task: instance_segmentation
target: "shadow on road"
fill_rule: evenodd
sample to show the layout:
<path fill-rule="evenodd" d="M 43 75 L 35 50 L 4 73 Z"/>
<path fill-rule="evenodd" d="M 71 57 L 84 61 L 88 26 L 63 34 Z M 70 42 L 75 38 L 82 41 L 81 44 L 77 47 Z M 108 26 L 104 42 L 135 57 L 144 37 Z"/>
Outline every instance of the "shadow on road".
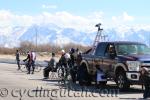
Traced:
<path fill-rule="evenodd" d="M 124 95 L 128 94 L 132 94 L 143 93 L 143 90 L 138 88 L 132 87 L 125 91 L 120 91 L 116 85 L 117 84 L 107 84 L 106 86 L 102 86 L 98 88 L 96 85 L 84 86 L 80 86 L 79 84 L 73 83 L 70 81 L 68 83 L 64 84 L 63 81 L 61 84 L 61 81 L 57 79 L 28 79 L 30 80 L 34 80 L 45 81 L 47 85 L 52 86 L 57 86 L 62 89 L 66 89 L 74 91 L 78 91 L 87 90 L 90 92 L 96 92 L 94 93 L 100 92 L 97 90 L 114 90 L 118 91 L 119 95 L 123 95 L 124 93 Z M 137 99 L 135 98 L 127 98 L 130 99 Z M 126 98 L 119 98 L 122 99 L 128 99 Z"/>

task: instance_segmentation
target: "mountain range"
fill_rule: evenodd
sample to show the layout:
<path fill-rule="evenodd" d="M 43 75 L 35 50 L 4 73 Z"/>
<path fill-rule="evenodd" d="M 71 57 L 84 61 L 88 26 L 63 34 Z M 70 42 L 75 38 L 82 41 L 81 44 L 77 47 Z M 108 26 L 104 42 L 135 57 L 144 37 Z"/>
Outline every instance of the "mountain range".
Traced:
<path fill-rule="evenodd" d="M 72 42 L 70 43 L 75 43 L 85 45 L 91 45 L 93 42 L 95 38 L 97 32 L 96 31 L 90 32 L 84 32 L 71 28 L 63 28 L 53 24 L 47 24 L 45 25 L 34 25 L 26 27 L 21 27 L 19 26 L 6 28 L 0 27 L 0 45 L 6 47 L 11 47 L 18 46 L 21 40 L 22 41 L 30 41 L 34 43 L 36 43 L 36 38 L 38 44 L 48 43 L 51 44 L 63 45 Z M 124 31 L 118 31 L 118 28 L 113 28 L 109 29 L 106 29 L 101 33 L 109 35 L 108 36 L 107 41 L 127 41 L 125 40 L 131 41 L 135 41 L 142 42 L 148 45 L 150 44 L 150 30 L 143 30 L 145 29 L 135 30 L 134 28 L 130 28 Z"/>

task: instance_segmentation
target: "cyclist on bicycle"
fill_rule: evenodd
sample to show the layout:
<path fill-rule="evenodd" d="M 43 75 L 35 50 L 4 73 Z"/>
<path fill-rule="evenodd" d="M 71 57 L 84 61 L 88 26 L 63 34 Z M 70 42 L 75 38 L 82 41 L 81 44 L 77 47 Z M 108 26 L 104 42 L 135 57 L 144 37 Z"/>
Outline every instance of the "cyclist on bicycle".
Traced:
<path fill-rule="evenodd" d="M 23 60 L 24 62 L 27 61 L 27 64 L 26 64 L 28 72 L 26 73 L 29 74 L 30 74 L 30 71 L 32 63 L 32 52 L 28 51 L 27 54 L 28 52 L 27 57 L 27 58 Z"/>
<path fill-rule="evenodd" d="M 68 62 L 70 58 L 70 55 L 69 54 L 64 51 L 66 50 L 62 50 L 61 52 L 62 54 L 60 59 L 59 60 L 60 67 L 62 68 L 62 75 L 63 77 L 68 75 L 68 69 L 67 71 L 68 66 Z M 66 71 L 66 75 L 64 75 L 65 73 Z"/>

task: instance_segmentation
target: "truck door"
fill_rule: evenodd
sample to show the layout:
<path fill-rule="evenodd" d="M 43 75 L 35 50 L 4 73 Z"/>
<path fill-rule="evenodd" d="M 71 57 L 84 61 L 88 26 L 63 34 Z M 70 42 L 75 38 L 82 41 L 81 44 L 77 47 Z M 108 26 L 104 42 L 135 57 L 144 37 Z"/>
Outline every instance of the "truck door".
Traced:
<path fill-rule="evenodd" d="M 102 63 L 102 68 L 105 73 L 110 76 L 113 76 L 113 68 L 115 67 L 113 67 L 116 63 L 117 62 L 115 58 L 116 58 L 116 53 L 114 44 L 108 44 L 105 51 L 103 58 L 103 63 L 102 61 L 103 65 Z"/>
<path fill-rule="evenodd" d="M 107 43 L 99 43 L 97 46 L 96 50 L 95 51 L 94 57 L 95 56 L 94 58 L 93 56 L 93 66 L 97 67 L 101 69 L 102 67 L 102 63 L 105 50 L 107 45 L 105 44 Z"/>

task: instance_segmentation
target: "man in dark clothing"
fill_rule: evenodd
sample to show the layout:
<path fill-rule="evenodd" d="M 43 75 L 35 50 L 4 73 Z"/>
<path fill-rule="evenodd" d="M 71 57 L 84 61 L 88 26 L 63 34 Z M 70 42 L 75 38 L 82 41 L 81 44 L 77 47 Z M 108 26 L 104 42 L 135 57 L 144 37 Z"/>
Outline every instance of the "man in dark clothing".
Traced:
<path fill-rule="evenodd" d="M 62 54 L 60 59 L 59 60 L 60 67 L 64 70 L 62 70 L 62 75 L 63 77 L 68 75 L 67 67 L 68 65 L 67 64 L 67 60 L 65 56 L 66 54 L 64 50 L 61 51 Z M 66 72 L 66 75 L 63 74 Z"/>
<path fill-rule="evenodd" d="M 148 99 L 146 98 L 150 97 L 150 73 L 149 73 L 147 68 L 143 67 L 141 70 L 141 77 L 140 77 L 143 83 L 145 88 L 143 96 L 144 99 Z"/>
<path fill-rule="evenodd" d="M 20 55 L 19 50 L 16 50 L 16 59 L 18 67 L 18 70 L 20 70 Z"/>
<path fill-rule="evenodd" d="M 65 66 L 66 68 L 67 66 L 67 59 L 65 58 L 65 54 L 66 54 L 64 50 L 61 51 L 62 55 L 61 53 L 61 59 L 60 57 L 59 62 L 60 64 Z"/>
<path fill-rule="evenodd" d="M 70 66 L 69 67 L 73 68 L 75 63 L 75 53 L 74 55 L 75 51 L 74 48 L 71 48 L 69 53 L 70 55 L 70 63 L 69 61 L 70 65 L 69 63 Z"/>
<path fill-rule="evenodd" d="M 70 72 L 71 73 L 72 81 L 75 82 L 76 82 L 77 78 L 77 71 L 80 65 L 80 63 L 82 59 L 81 53 L 78 48 L 75 53 L 74 51 L 72 55 L 71 53 L 71 58 L 73 63 L 73 67 Z"/>
<path fill-rule="evenodd" d="M 71 48 L 69 54 L 70 52 L 70 68 L 71 68 L 70 72 L 73 83 L 76 81 L 76 68 L 77 66 L 75 64 L 75 49 L 73 48 Z"/>
<path fill-rule="evenodd" d="M 27 74 L 30 74 L 32 62 L 32 52 L 28 52 L 27 58 L 23 60 L 24 62 L 27 61 L 27 66 L 26 64 L 28 72 Z"/>
<path fill-rule="evenodd" d="M 79 52 L 76 59 L 77 66 L 80 67 L 80 64 L 82 60 L 82 52 Z"/>
<path fill-rule="evenodd" d="M 44 74 L 44 79 L 48 79 L 49 77 L 49 73 L 50 71 L 54 71 L 56 69 L 54 67 L 56 66 L 55 55 L 55 53 L 52 53 L 52 57 L 48 63 L 48 66 L 44 69 L 43 76 Z"/>
<path fill-rule="evenodd" d="M 81 68 L 83 67 L 80 67 L 80 64 L 82 60 L 82 53 L 80 51 L 77 55 L 76 59 L 77 69 L 77 74 L 76 72 L 77 76 L 76 79 L 79 80 L 80 80 L 79 75 L 80 77 L 80 73 L 82 73 L 81 70 L 82 72 Z"/>

